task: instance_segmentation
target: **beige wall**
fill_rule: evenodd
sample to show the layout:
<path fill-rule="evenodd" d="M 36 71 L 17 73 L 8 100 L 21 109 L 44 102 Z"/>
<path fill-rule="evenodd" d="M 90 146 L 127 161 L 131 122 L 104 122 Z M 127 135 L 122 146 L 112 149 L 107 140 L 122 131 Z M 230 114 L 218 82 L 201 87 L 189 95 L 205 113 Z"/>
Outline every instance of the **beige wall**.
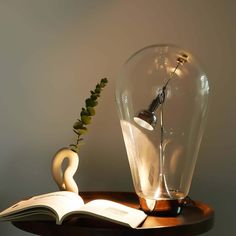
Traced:
<path fill-rule="evenodd" d="M 132 183 L 114 100 L 114 82 L 123 63 L 130 55 L 139 49 L 150 44 L 173 43 L 190 50 L 201 62 L 209 78 L 211 95 L 208 121 L 199 156 L 190 194 L 193 198 L 209 203 L 215 208 L 217 217 L 215 229 L 205 235 L 223 236 L 231 236 L 236 234 L 234 215 L 236 192 L 235 124 L 236 116 L 235 104 L 236 98 L 235 60 L 236 50 L 235 12 L 236 2 L 232 0 L 171 0 L 49 0 L 34 1 L 28 0 L 0 0 L 0 7 L 0 206 L 1 210 L 13 201 L 30 195 L 57 190 L 56 186 L 50 177 L 50 164 L 53 154 L 61 147 L 71 143 L 74 136 L 71 128 L 89 91 L 101 77 L 106 76 L 110 78 L 109 86 L 104 92 L 86 140 L 86 144 L 80 151 L 81 162 L 76 179 L 81 190 L 132 190 Z M 30 235 L 19 231 L 9 224 L 0 224 L 0 235 Z"/>

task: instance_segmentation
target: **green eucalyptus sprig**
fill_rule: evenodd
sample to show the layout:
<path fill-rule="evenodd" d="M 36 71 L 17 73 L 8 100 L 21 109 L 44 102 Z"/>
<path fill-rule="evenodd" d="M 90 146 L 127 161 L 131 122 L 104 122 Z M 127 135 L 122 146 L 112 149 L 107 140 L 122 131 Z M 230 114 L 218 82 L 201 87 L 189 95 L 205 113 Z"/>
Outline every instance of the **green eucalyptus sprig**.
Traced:
<path fill-rule="evenodd" d="M 95 114 L 95 108 L 94 108 L 98 103 L 98 97 L 100 97 L 100 94 L 102 90 L 106 85 L 108 82 L 107 78 L 102 78 L 104 79 L 101 79 L 100 83 L 97 84 L 95 89 L 89 92 L 91 93 L 90 97 L 85 100 L 85 108 L 83 107 L 80 113 L 80 118 L 75 122 L 73 126 L 73 130 L 76 134 L 77 135 L 77 139 L 75 144 L 70 144 L 70 149 L 78 154 L 80 146 L 83 142 L 83 138 L 80 137 L 85 134 L 86 134 L 88 130 L 86 126 L 91 123 L 92 116 L 96 115 Z"/>

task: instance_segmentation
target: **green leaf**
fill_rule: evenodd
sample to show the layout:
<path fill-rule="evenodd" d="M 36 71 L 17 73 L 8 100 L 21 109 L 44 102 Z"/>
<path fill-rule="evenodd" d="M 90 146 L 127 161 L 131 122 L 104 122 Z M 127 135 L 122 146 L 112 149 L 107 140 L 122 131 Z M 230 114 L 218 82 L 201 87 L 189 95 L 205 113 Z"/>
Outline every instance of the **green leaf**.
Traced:
<path fill-rule="evenodd" d="M 79 145 L 85 145 L 85 142 L 82 140 L 80 140 L 79 143 Z"/>
<path fill-rule="evenodd" d="M 75 133 L 79 136 L 80 136 L 80 132 L 79 134 L 78 129 L 73 129 L 74 133 Z"/>
<path fill-rule="evenodd" d="M 101 82 L 100 85 L 103 89 L 106 85 L 106 83 Z"/>
<path fill-rule="evenodd" d="M 82 127 L 84 128 L 78 129 L 79 134 L 81 135 L 87 133 L 88 129 L 86 127 Z"/>
<path fill-rule="evenodd" d="M 90 116 L 94 116 L 95 114 L 95 109 L 92 107 L 87 107 L 88 113 L 89 111 Z"/>
<path fill-rule="evenodd" d="M 70 145 L 70 149 L 76 153 L 79 153 L 79 147 L 76 145 Z"/>
<path fill-rule="evenodd" d="M 77 147 L 77 145 L 75 144 L 71 144 L 68 146 L 73 147 Z"/>
<path fill-rule="evenodd" d="M 82 121 L 79 120 L 75 122 L 73 126 L 74 129 L 78 129 L 83 127 L 83 125 Z"/>
<path fill-rule="evenodd" d="M 84 115 L 80 117 L 82 118 L 81 119 L 84 125 L 85 124 L 86 125 L 91 123 L 91 117 L 87 116 L 88 115 Z"/>
<path fill-rule="evenodd" d="M 97 94 L 93 94 L 89 97 L 94 101 L 96 101 L 98 97 Z"/>
<path fill-rule="evenodd" d="M 87 99 L 86 100 L 86 107 L 93 107 L 97 105 L 98 104 L 97 101 L 95 101 L 90 98 L 89 98 Z"/>
<path fill-rule="evenodd" d="M 95 93 L 99 93 L 98 94 L 101 92 L 101 88 L 96 88 L 95 91 Z"/>
<path fill-rule="evenodd" d="M 81 135 L 85 134 L 86 132 L 87 134 L 87 128 L 83 127 L 85 128 L 78 129 L 77 132 Z"/>
<path fill-rule="evenodd" d="M 107 84 L 105 83 L 109 83 L 108 82 L 107 78 L 103 78 L 102 80 L 101 78 L 101 82 Z"/>
<path fill-rule="evenodd" d="M 81 118 L 83 116 L 89 116 L 90 115 L 88 111 L 86 110 L 82 110 L 80 114 Z"/>

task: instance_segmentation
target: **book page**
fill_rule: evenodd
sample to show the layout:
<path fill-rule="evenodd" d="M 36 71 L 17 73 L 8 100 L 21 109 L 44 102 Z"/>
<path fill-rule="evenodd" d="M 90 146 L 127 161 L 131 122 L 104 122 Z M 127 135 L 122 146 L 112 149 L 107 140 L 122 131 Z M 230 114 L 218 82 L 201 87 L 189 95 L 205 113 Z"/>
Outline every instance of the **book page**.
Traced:
<path fill-rule="evenodd" d="M 9 219 L 14 220 L 14 218 L 18 218 L 18 219 L 22 217 L 22 212 L 26 216 L 32 214 L 37 214 L 37 211 L 42 214 L 42 208 L 44 208 L 43 213 L 49 215 L 55 214 L 56 223 L 59 223 L 62 217 L 69 212 L 79 210 L 84 203 L 81 197 L 76 194 L 72 192 L 66 191 L 59 191 L 56 192 L 35 196 L 27 200 L 23 200 L 17 203 L 0 213 L 0 219 L 7 220 Z M 50 209 L 47 212 L 46 209 Z"/>
<path fill-rule="evenodd" d="M 72 212 L 73 214 L 77 214 L 81 213 L 94 216 L 100 218 L 113 222 L 134 228 L 135 228 L 142 223 L 147 216 L 143 211 L 132 208 L 112 201 L 99 199 L 98 200 L 94 200 L 80 207 L 80 210 L 77 212 Z"/>

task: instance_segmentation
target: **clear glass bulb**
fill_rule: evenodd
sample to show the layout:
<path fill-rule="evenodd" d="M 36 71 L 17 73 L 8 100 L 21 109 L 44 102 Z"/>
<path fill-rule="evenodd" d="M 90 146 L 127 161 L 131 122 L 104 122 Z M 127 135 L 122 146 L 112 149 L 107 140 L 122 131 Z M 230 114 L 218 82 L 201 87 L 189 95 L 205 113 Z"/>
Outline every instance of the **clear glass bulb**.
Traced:
<path fill-rule="evenodd" d="M 208 79 L 194 57 L 187 51 L 172 45 L 153 45 L 140 50 L 130 57 L 125 63 L 117 80 L 116 89 L 116 99 L 118 107 L 121 126 L 126 148 L 135 190 L 138 196 L 148 201 L 165 200 L 180 200 L 187 196 L 189 191 L 206 119 L 206 114 L 209 89 Z"/>

